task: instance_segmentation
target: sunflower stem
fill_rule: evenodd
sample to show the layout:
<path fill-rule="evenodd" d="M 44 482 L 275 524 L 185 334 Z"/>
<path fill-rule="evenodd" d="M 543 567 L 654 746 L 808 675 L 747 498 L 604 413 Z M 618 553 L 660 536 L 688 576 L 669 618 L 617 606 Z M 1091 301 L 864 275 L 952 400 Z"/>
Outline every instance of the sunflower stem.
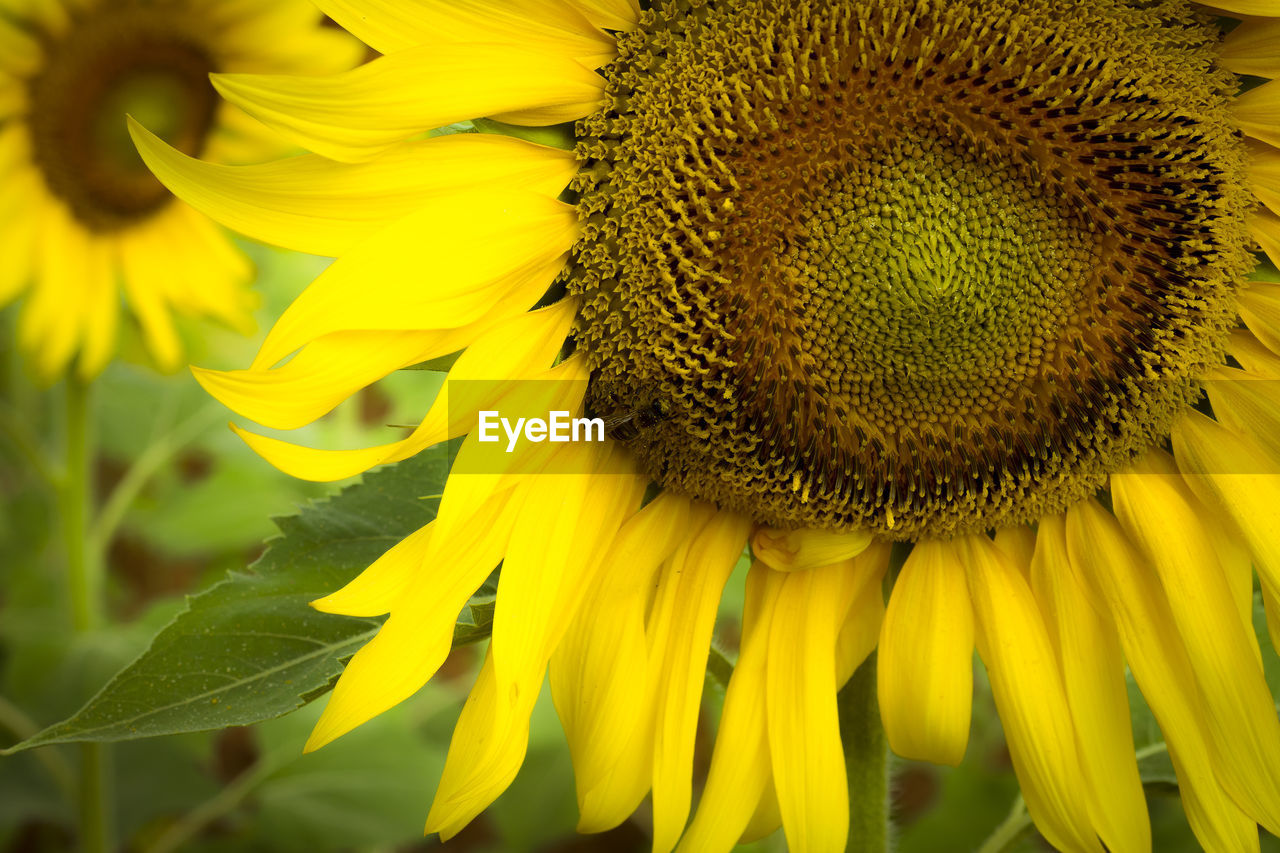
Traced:
<path fill-rule="evenodd" d="M 89 545 L 89 512 L 92 489 L 92 458 L 90 428 L 90 385 L 70 375 L 66 381 L 66 451 L 62 511 L 68 594 L 72 623 L 76 633 L 82 635 L 96 628 L 102 620 L 101 593 L 101 560 L 99 551 Z M 87 853 L 105 853 L 109 846 L 105 748 L 99 743 L 80 744 L 79 813 L 80 848 Z"/>
<path fill-rule="evenodd" d="M 979 849 L 979 853 L 1002 853 L 1013 848 L 1013 846 L 1031 831 L 1033 825 L 1023 798 L 1020 794 L 1015 800 L 1006 818 L 987 839 Z"/>
<path fill-rule="evenodd" d="M 890 820 L 888 747 L 878 708 L 876 654 L 872 653 L 858 669 L 838 695 L 841 736 L 844 748 L 850 807 L 850 826 L 846 850 L 850 853 L 885 853 L 891 849 L 892 835 Z"/>

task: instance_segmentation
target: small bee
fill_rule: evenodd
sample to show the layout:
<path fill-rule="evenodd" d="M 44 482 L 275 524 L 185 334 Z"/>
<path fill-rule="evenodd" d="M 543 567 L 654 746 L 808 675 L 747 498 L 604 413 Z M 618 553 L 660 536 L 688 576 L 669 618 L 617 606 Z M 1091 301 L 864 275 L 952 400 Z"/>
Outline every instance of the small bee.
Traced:
<path fill-rule="evenodd" d="M 624 443 L 633 441 L 669 416 L 671 411 L 670 404 L 662 400 L 656 400 L 648 405 L 616 416 L 604 419 L 606 436 Z"/>

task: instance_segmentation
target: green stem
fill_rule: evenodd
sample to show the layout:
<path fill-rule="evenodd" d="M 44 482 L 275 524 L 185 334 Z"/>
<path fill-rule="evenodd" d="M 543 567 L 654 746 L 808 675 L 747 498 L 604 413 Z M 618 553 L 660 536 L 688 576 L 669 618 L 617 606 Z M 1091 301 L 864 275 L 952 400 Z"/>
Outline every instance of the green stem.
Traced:
<path fill-rule="evenodd" d="M 999 853 L 1009 849 L 1032 828 L 1032 821 L 1027 811 L 1022 797 L 1018 796 L 1005 819 L 987 839 L 979 849 L 979 853 Z"/>
<path fill-rule="evenodd" d="M 104 503 L 88 535 L 92 553 L 104 554 L 120 524 L 142 490 L 156 473 L 179 452 L 202 434 L 221 414 L 221 406 L 208 406 L 188 417 L 166 434 L 153 440 L 144 452 L 135 459 Z"/>
<path fill-rule="evenodd" d="M 186 814 L 174 823 L 146 849 L 144 853 L 172 853 L 179 850 L 217 820 L 228 814 L 241 804 L 276 768 L 269 762 L 261 759 L 258 764 L 242 773 L 210 799 Z"/>
<path fill-rule="evenodd" d="M 101 620 L 100 603 L 101 594 L 100 563 L 94 550 L 89 547 L 88 518 L 92 479 L 89 427 L 89 386 L 73 377 L 67 377 L 65 482 L 63 492 L 64 543 L 66 552 L 68 592 L 73 626 L 78 634 L 97 628 Z"/>
<path fill-rule="evenodd" d="M 106 765 L 108 758 L 104 745 L 95 743 L 80 744 L 80 809 L 80 849 L 86 853 L 106 853 L 111 847 L 109 840 L 106 781 L 107 772 Z"/>
<path fill-rule="evenodd" d="M 84 634 L 96 628 L 102 620 L 102 562 L 98 550 L 90 546 L 88 521 L 93 479 L 90 427 L 90 385 L 70 375 L 67 379 L 66 430 L 66 478 L 63 491 L 63 519 L 68 591 L 73 626 L 78 634 Z M 80 746 L 79 810 L 80 847 L 86 853 L 104 853 L 110 848 L 108 822 L 105 749 L 101 744 L 87 743 Z"/>
<path fill-rule="evenodd" d="M 846 850 L 852 853 L 885 853 L 891 849 L 892 837 L 890 815 L 888 747 L 878 708 L 876 656 L 874 652 L 857 670 L 838 696 L 841 735 L 845 756 L 850 805 L 850 830 Z"/>

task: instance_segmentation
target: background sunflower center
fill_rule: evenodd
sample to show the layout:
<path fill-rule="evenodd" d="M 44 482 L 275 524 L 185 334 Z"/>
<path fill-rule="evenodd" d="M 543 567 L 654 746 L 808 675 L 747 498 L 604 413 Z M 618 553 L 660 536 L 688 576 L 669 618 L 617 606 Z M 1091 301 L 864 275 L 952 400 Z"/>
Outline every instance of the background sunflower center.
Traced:
<path fill-rule="evenodd" d="M 131 114 L 184 153 L 199 155 L 215 117 L 218 100 L 207 76 L 218 69 L 196 35 L 185 28 L 182 21 L 158 9 L 130 7 L 91 14 L 73 22 L 69 30 L 50 43 L 43 69 L 29 81 L 31 106 L 30 125 L 35 156 L 50 190 L 63 199 L 81 224 L 94 231 L 111 231 L 145 217 L 168 202 L 169 194 L 145 167 L 128 136 L 124 115 Z"/>
<path fill-rule="evenodd" d="M 1062 0 L 1027 3 L 785 2 L 778 0 L 705 0 L 654 5 L 607 70 L 612 103 L 580 125 L 581 202 L 587 225 L 570 270 L 571 288 L 586 298 L 577 334 L 594 366 L 590 406 L 609 417 L 662 408 L 629 443 L 658 482 L 780 526 L 873 526 L 892 536 L 947 535 L 1032 519 L 1094 491 L 1108 475 L 1164 436 L 1172 416 L 1193 397 L 1195 376 L 1220 356 L 1235 286 L 1250 264 L 1243 222 L 1247 196 L 1241 154 L 1226 111 L 1232 75 L 1211 70 L 1216 33 L 1181 3 L 1080 5 Z"/>

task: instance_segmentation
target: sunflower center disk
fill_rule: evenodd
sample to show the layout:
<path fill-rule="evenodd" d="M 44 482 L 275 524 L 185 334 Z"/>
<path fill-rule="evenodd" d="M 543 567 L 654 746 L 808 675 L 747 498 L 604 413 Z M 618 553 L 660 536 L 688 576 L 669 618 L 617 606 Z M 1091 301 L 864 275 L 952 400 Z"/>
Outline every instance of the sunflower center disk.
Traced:
<path fill-rule="evenodd" d="M 1097 239 L 1070 209 L 1063 209 L 1012 168 L 981 160 L 919 129 L 879 149 L 869 145 L 860 162 L 818 170 L 803 180 L 817 191 L 800 205 L 783 252 L 765 259 L 760 275 L 781 285 L 770 303 L 785 301 L 795 334 L 774 338 L 770 358 L 790 361 L 789 370 L 813 386 L 824 419 L 838 423 L 860 418 L 882 435 L 935 431 L 949 413 L 970 422 L 991 420 L 993 406 L 1027 405 L 1022 392 L 1031 376 L 1043 366 L 1045 342 L 1063 336 L 1064 322 L 1083 308 L 1077 283 L 1088 278 L 1100 251 Z"/>
<path fill-rule="evenodd" d="M 1248 269 L 1245 166 L 1226 111 L 1234 77 L 1211 69 L 1216 34 L 1181 3 L 1156 3 L 1141 11 L 1120 3 L 1034 2 L 797 2 L 778 0 L 687 0 L 654 4 L 607 70 L 612 103 L 579 126 L 580 204 L 586 227 L 569 269 L 570 288 L 585 298 L 576 336 L 594 367 L 588 404 L 601 415 L 644 423 L 622 436 L 657 482 L 781 527 L 871 527 L 893 537 L 943 536 L 1033 519 L 1093 492 L 1108 475 L 1165 435 L 1172 416 L 1194 396 L 1194 378 L 1220 356 L 1237 284 Z"/>
<path fill-rule="evenodd" d="M 68 32 L 51 41 L 44 69 L 29 81 L 32 139 L 36 158 L 50 190 L 65 201 L 81 224 L 94 231 L 113 231 L 152 213 L 169 201 L 169 194 L 144 166 L 129 137 L 124 117 L 128 113 L 184 153 L 199 155 L 215 117 L 218 99 L 207 77 L 216 68 L 196 33 L 187 31 L 182 22 L 159 9 L 128 6 L 89 14 L 72 22 Z"/>

